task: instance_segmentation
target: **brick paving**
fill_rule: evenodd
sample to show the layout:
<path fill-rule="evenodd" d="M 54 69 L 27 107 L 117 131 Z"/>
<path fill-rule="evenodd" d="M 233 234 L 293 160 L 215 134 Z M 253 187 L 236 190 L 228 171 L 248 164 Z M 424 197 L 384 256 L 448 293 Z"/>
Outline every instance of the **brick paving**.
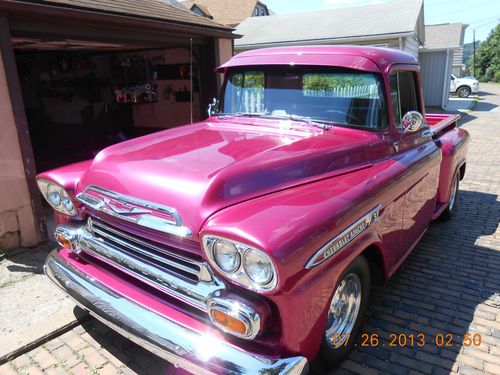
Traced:
<path fill-rule="evenodd" d="M 460 186 L 457 215 L 451 221 L 433 223 L 419 245 L 392 279 L 382 286 L 375 287 L 362 335 L 356 348 L 333 374 L 500 374 L 500 232 L 498 225 L 500 218 L 500 203 L 498 197 L 500 190 L 500 136 L 497 129 L 500 124 L 499 111 L 495 110 L 500 104 L 500 85 L 483 85 L 483 93 L 474 111 L 464 116 L 463 125 L 471 134 L 467 174 Z M 125 339 L 100 323 L 92 319 L 37 348 L 0 366 L 0 374 L 36 374 L 40 373 L 59 374 L 173 374 L 176 370 L 166 362 Z M 463 339 L 475 338 L 478 345 L 467 346 Z M 371 340 L 373 346 L 362 346 Z"/>

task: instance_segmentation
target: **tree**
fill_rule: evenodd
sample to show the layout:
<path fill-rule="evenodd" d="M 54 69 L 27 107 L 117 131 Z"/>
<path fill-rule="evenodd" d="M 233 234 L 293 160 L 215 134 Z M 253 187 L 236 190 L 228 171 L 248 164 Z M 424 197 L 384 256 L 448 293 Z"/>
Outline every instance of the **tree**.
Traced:
<path fill-rule="evenodd" d="M 500 82 L 500 23 L 492 30 L 486 40 L 480 44 L 476 51 L 476 60 L 472 56 L 469 65 L 474 64 L 476 77 L 481 81 L 489 81 Z"/>

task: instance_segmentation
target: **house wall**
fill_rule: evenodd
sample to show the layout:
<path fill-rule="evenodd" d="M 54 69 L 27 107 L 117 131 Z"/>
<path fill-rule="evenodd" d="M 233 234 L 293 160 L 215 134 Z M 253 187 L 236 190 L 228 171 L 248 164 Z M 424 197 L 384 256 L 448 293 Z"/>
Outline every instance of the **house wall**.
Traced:
<path fill-rule="evenodd" d="M 403 38 L 403 51 L 410 53 L 410 54 L 418 59 L 419 55 L 419 43 L 416 37 L 414 36 L 411 36 Z"/>
<path fill-rule="evenodd" d="M 421 51 L 419 58 L 421 66 L 421 79 L 423 87 L 425 106 L 444 106 L 448 103 L 449 91 L 449 82 L 452 62 L 451 53 L 447 50 L 442 51 Z"/>
<path fill-rule="evenodd" d="M 463 47 L 461 47 L 453 52 L 453 65 L 452 72 L 455 76 L 460 77 L 462 77 L 462 73 L 463 61 Z"/>
<path fill-rule="evenodd" d="M 0 147 L 0 251 L 12 249 L 20 245 L 27 246 L 34 246 L 38 241 L 37 234 L 29 191 L 27 183 L 14 115 L 13 109 L 6 77 L 2 50 L 0 50 L 0 95 L 1 99 L 0 105 Z"/>

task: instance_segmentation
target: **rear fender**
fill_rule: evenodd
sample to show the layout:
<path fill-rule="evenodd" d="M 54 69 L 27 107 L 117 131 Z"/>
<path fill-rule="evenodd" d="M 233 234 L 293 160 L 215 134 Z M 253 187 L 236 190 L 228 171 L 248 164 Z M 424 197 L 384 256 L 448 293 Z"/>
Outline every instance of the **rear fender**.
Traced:
<path fill-rule="evenodd" d="M 440 169 L 439 185 L 437 195 L 437 202 L 443 204 L 448 202 L 450 196 L 452 183 L 454 177 L 458 173 L 460 168 L 465 164 L 466 156 L 469 140 L 469 134 L 465 129 L 456 128 L 445 133 L 438 138 L 442 145 L 442 159 Z"/>

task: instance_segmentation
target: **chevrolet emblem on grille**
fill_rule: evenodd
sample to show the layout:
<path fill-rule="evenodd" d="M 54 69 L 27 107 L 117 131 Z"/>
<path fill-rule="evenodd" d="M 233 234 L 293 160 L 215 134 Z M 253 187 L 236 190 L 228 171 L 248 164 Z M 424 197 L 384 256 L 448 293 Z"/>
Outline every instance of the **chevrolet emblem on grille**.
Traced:
<path fill-rule="evenodd" d="M 89 208 L 138 225 L 173 235 L 184 237 L 192 235 L 191 230 L 183 225 L 179 215 L 176 209 L 150 202 L 104 189 L 96 186 L 89 186 L 75 197 L 82 203 Z"/>
<path fill-rule="evenodd" d="M 150 210 L 142 209 L 135 207 L 132 206 L 124 202 L 123 202 L 116 200 L 112 200 L 103 197 L 102 199 L 107 206 L 116 213 L 121 215 L 136 214 L 147 214 L 152 212 Z"/>

